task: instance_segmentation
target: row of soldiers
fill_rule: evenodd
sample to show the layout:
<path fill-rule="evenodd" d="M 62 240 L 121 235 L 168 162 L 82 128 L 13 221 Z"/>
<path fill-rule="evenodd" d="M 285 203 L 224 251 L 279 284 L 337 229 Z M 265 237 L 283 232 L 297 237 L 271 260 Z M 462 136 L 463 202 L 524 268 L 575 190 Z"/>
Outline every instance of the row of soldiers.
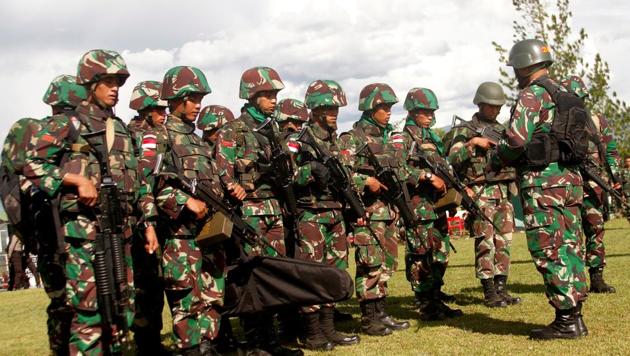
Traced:
<path fill-rule="evenodd" d="M 120 353 L 104 320 L 95 265 L 104 228 L 104 186 L 114 183 L 118 197 L 127 296 L 123 324 L 133 329 L 140 353 L 159 353 L 163 291 L 172 312 L 174 341 L 180 354 L 210 354 L 231 338 L 229 320 L 220 318 L 228 265 L 223 246 L 202 247 L 195 238 L 216 210 L 172 178 L 175 174 L 211 187 L 215 194 L 238 207 L 240 215 L 264 243 L 244 245 L 247 255 L 286 256 L 328 264 L 346 270 L 350 245 L 355 248 L 356 273 L 355 285 L 361 311 L 361 332 L 381 337 L 409 327 L 409 322 L 396 320 L 387 311 L 388 282 L 398 264 L 398 243 L 405 242 L 405 267 L 421 320 L 439 320 L 463 315 L 447 305 L 455 298 L 441 291 L 451 246 L 446 228 L 445 210 L 452 207 L 452 202 L 440 203 L 462 178 L 466 194 L 482 213 L 469 219 L 471 235 L 475 237 L 476 273 L 484 289 L 484 305 L 501 308 L 521 301 L 506 291 L 514 218 L 509 196 L 520 193 L 524 208 L 528 246 L 538 270 L 542 273 L 550 303 L 556 310 L 556 319 L 549 327 L 532 331 L 532 338 L 572 338 L 588 334 L 580 312 L 586 296 L 585 259 L 591 271 L 591 291 L 614 292 L 603 280 L 604 254 L 601 188 L 584 183 L 587 203 L 582 208 L 583 186 L 579 168 L 553 157 L 542 164 L 527 154 L 540 133 L 551 133 L 556 109 L 555 93 L 570 91 L 585 99 L 586 89 L 578 77 L 559 84 L 547 77 L 547 68 L 553 62 L 549 48 L 537 39 L 516 43 L 509 56 L 522 89 L 506 128 L 495 121 L 506 98 L 498 83 L 481 83 L 473 101 L 479 108 L 470 125 L 454 127 L 444 143 L 432 128 L 439 101 L 429 88 L 412 88 L 403 103 L 408 113 L 402 133 L 390 126 L 391 107 L 399 101 L 391 87 L 381 82 L 365 86 L 358 97 L 361 116 L 350 131 L 337 136 L 338 109 L 348 104 L 342 86 L 331 80 L 316 80 L 308 86 L 304 103 L 294 99 L 276 100 L 284 85 L 277 72 L 269 67 L 253 67 L 242 74 L 239 95 L 245 102 L 237 119 L 226 107 L 214 105 L 201 109 L 201 101 L 211 90 L 203 73 L 197 67 L 181 66 L 168 70 L 162 81 L 140 82 L 133 90 L 130 107 L 139 113 L 127 126 L 113 114 L 119 90 L 130 74 L 120 54 L 106 50 L 91 50 L 80 59 L 77 76 L 61 76 L 52 83 L 43 100 L 53 107 L 53 116 L 40 121 L 24 120 L 14 125 L 5 144 L 2 161 L 21 174 L 21 190 L 57 199 L 63 249 L 39 242 L 42 275 L 50 300 L 48 325 L 51 347 L 56 353 Z M 301 306 L 298 329 L 294 310 L 277 314 L 282 339 L 295 340 L 297 329 L 303 347 L 320 350 L 359 343 L 359 336 L 342 334 L 335 329 L 334 320 L 342 315 L 330 304 Z M 273 312 L 241 317 L 251 354 L 302 354 L 281 344 L 275 330 Z M 588 152 L 616 169 L 614 141 L 603 117 L 594 115 L 598 120 Z M 361 215 L 348 213 L 350 202 L 340 192 L 340 180 L 325 158 L 332 156 L 366 212 Z M 275 158 L 280 151 L 289 157 L 290 184 L 281 186 Z M 477 133 L 488 126 L 506 131 L 497 141 Z M 288 189 L 294 193 L 295 211 L 288 202 Z M 408 207 L 396 204 L 398 189 Z M 586 250 L 582 251 L 582 231 L 586 231 Z M 195 120 L 202 137 L 195 134 Z"/>

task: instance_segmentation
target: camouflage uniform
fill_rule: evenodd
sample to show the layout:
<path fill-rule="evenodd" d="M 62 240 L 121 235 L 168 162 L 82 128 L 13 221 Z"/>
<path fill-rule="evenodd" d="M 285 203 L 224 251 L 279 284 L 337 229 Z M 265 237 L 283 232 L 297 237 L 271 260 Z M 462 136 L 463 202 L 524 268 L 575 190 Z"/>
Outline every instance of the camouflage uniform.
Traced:
<path fill-rule="evenodd" d="M 145 175 L 149 176 L 155 165 L 155 160 L 158 154 L 163 154 L 165 175 L 151 178 L 152 183 L 155 187 L 155 199 L 164 227 L 164 242 L 162 248 L 162 267 L 165 293 L 170 307 L 173 321 L 173 335 L 175 343 L 180 350 L 197 349 L 216 337 L 219 329 L 220 316 L 217 307 L 223 304 L 224 280 L 224 258 L 220 257 L 216 259 L 204 256 L 195 238 L 199 231 L 199 222 L 187 209 L 185 204 L 192 197 L 168 178 L 168 172 L 177 171 L 189 179 L 197 179 L 200 183 L 210 185 L 217 195 L 222 195 L 212 160 L 210 148 L 201 138 L 194 133 L 194 123 L 185 119 L 183 114 L 177 115 L 170 113 L 162 131 L 149 130 L 145 132 L 141 145 L 142 151 L 141 166 Z M 171 69 L 166 73 L 161 91 L 161 98 L 169 101 L 185 97 L 190 94 L 207 94 L 211 91 L 203 74 L 199 69 L 193 67 L 179 66 Z M 213 255 L 215 251 L 208 251 L 208 255 Z"/>
<path fill-rule="evenodd" d="M 234 114 L 227 108 L 220 105 L 210 105 L 203 108 L 199 114 L 199 118 L 197 124 L 197 129 L 203 131 L 203 136 L 204 140 L 210 147 L 213 157 L 215 156 L 216 140 L 212 141 L 211 136 L 213 132 L 219 130 L 228 122 L 234 120 Z"/>
<path fill-rule="evenodd" d="M 44 129 L 36 135 L 34 147 L 28 153 L 24 173 L 40 189 L 52 196 L 60 194 L 60 212 L 63 225 L 62 230 L 65 237 L 67 258 L 65 269 L 67 279 L 66 288 L 67 298 L 75 313 L 70 330 L 70 353 L 99 354 L 107 351 L 102 344 L 102 329 L 96 287 L 93 262 L 96 236 L 99 230 L 94 210 L 79 204 L 75 188 L 61 185 L 64 175 L 68 173 L 79 174 L 89 178 L 97 187 L 101 177 L 99 164 L 92 147 L 82 135 L 94 132 L 105 132 L 108 126 L 114 128 L 112 145 L 107 156 L 113 180 L 117 183 L 122 205 L 123 225 L 123 245 L 128 295 L 124 313 L 127 324 L 131 324 L 133 317 L 133 277 L 130 250 L 130 240 L 137 222 L 132 213 L 136 204 L 146 221 L 152 220 L 156 213 L 150 188 L 137 173 L 137 160 L 133 153 L 132 140 L 123 122 L 114 116 L 111 109 L 104 109 L 93 103 L 83 101 L 75 111 L 53 116 Z M 108 75 L 117 76 L 121 86 L 129 75 L 123 60 L 115 51 L 94 50 L 85 54 L 79 62 L 77 84 L 89 85 Z M 106 146 L 106 139 L 104 134 L 94 138 L 98 146 Z"/>
<path fill-rule="evenodd" d="M 152 121 L 148 110 L 152 108 L 161 107 L 167 107 L 167 102 L 159 97 L 162 85 L 159 81 L 144 81 L 137 84 L 132 91 L 129 107 L 133 110 L 137 111 L 138 115 L 132 118 L 128 124 L 127 127 L 131 134 L 134 141 L 134 147 L 138 156 L 140 155 L 140 145 L 144 131 L 156 126 Z"/>
<path fill-rule="evenodd" d="M 280 126 L 282 132 L 281 137 L 282 141 L 286 141 L 289 135 L 300 130 L 303 124 L 306 124 L 309 120 L 309 116 L 307 108 L 302 101 L 295 99 L 283 99 L 278 102 L 274 116 L 275 120 Z"/>

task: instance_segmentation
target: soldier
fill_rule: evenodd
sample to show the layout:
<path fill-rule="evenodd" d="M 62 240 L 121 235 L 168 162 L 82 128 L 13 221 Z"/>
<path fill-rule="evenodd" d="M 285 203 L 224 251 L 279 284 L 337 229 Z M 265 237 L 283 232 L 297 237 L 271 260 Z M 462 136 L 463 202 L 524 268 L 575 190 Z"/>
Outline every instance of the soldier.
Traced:
<path fill-rule="evenodd" d="M 624 166 L 621 172 L 622 182 L 622 189 L 624 196 L 626 200 L 630 199 L 630 157 L 625 157 L 624 162 Z"/>
<path fill-rule="evenodd" d="M 510 250 L 514 228 L 514 210 L 510 200 L 511 196 L 516 194 L 515 171 L 513 167 L 505 167 L 499 171 L 488 171 L 488 155 L 497 143 L 486 137 L 481 137 L 474 131 L 464 126 L 458 126 L 453 129 L 448 158 L 455 171 L 459 173 L 467 187 L 467 193 L 476 201 L 484 215 L 493 222 L 501 231 L 496 231 L 492 224 L 478 216 L 469 224 L 471 236 L 475 238 L 475 263 L 476 277 L 481 280 L 484 296 L 484 305 L 488 307 L 503 307 L 521 302 L 520 297 L 511 297 L 506 288 L 510 262 Z M 495 120 L 506 101 L 504 92 L 499 84 L 492 82 L 484 82 L 478 87 L 473 102 L 480 109 L 473 115 L 470 125 L 480 129 L 492 127 L 502 132 L 506 128 Z"/>
<path fill-rule="evenodd" d="M 521 90 L 511 115 L 505 138 L 498 144 L 498 157 L 518 169 L 521 200 L 523 206 L 528 247 L 538 271 L 542 274 L 547 296 L 556 313 L 555 319 L 549 326 L 531 331 L 529 336 L 534 339 L 577 338 L 588 333 L 581 314 L 581 307 L 587 296 L 586 276 L 580 250 L 582 234 L 580 211 L 583 193 L 581 176 L 576 166 L 560 163 L 559 151 L 549 148 L 558 145 L 556 135 L 550 135 L 555 120 L 567 120 L 544 85 L 554 89 L 555 95 L 565 90 L 548 77 L 548 68 L 553 62 L 550 47 L 540 40 L 530 39 L 517 42 L 510 51 L 508 66 L 513 67 Z"/>
<path fill-rule="evenodd" d="M 24 251 L 24 246 L 20 240 L 17 233 L 13 231 L 14 229 L 12 225 L 9 225 L 10 238 L 10 242 L 6 249 L 6 253 L 9 264 L 9 281 L 8 290 L 11 291 L 22 289 L 28 289 L 30 286 L 29 279 L 26 273 L 26 260 L 25 256 L 29 253 Z"/>
<path fill-rule="evenodd" d="M 283 99 L 278 102 L 274 116 L 276 121 L 279 125 L 281 133 L 281 137 L 283 141 L 292 133 L 300 131 L 303 125 L 307 123 L 309 119 L 309 115 L 306 107 L 303 102 L 295 99 Z"/>
<path fill-rule="evenodd" d="M 329 185 L 330 172 L 327 167 L 318 160 L 313 148 L 305 144 L 298 146 L 295 141 L 299 134 L 295 133 L 289 136 L 289 146 L 299 150 L 296 156 L 296 163 L 298 167 L 296 174 L 296 181 L 298 205 L 301 210 L 298 221 L 299 240 L 296 252 L 296 258 L 323 263 L 345 270 L 348 266 L 347 257 L 348 251 L 346 230 L 340 197 L 333 193 Z M 309 85 L 305 96 L 306 108 L 299 100 L 289 99 L 281 101 L 277 117 L 292 125 L 291 121 L 304 122 L 318 145 L 336 158 L 339 154 L 336 130 L 339 108 L 347 105 L 345 94 L 339 84 L 330 80 L 317 80 Z M 308 306 L 302 309 L 305 333 L 304 342 L 308 349 L 330 350 L 336 345 L 345 346 L 359 343 L 359 335 L 345 335 L 335 330 L 334 321 L 334 304 Z M 303 115 L 302 108 L 305 112 L 307 106 L 311 114 Z"/>
<path fill-rule="evenodd" d="M 454 297 L 441 292 L 450 250 L 450 242 L 449 235 L 442 232 L 439 226 L 445 224 L 444 212 L 440 217 L 434 206 L 438 198 L 446 192 L 445 182 L 435 174 L 418 158 L 420 154 L 432 160 L 441 160 L 443 164 L 447 164 L 444 158 L 444 146 L 440 138 L 431 128 L 435 123 L 435 112 L 439 107 L 437 98 L 433 91 L 427 88 L 412 88 L 408 93 L 403 106 L 408 112 L 403 133 L 403 145 L 401 151 L 404 157 L 408 174 L 407 182 L 410 187 L 411 202 L 419 224 L 415 229 L 406 228 L 406 275 L 411 285 L 422 320 L 442 320 L 448 317 L 458 317 L 463 315 L 462 310 L 449 308 L 444 302 L 454 302 Z"/>
<path fill-rule="evenodd" d="M 586 180 L 584 186 L 584 199 L 582 209 L 582 224 L 585 236 L 585 261 L 589 269 L 591 283 L 589 291 L 596 293 L 615 293 L 615 288 L 604 281 L 603 274 L 604 267 L 606 266 L 604 237 L 604 211 L 607 204 L 607 197 L 601 187 L 591 180 Z M 589 114 L 591 122 L 589 129 L 589 156 L 598 166 L 599 175 L 606 181 L 610 181 L 619 174 L 617 145 L 608 122 L 602 113 L 597 113 L 593 115 Z M 588 98 L 588 90 L 581 78 L 574 75 L 566 78 L 562 81 L 562 85 L 569 91 L 575 94 L 584 101 Z M 613 183 L 615 189 L 621 189 L 621 184 Z"/>
<path fill-rule="evenodd" d="M 271 143 L 268 138 L 256 131 L 275 113 L 277 93 L 285 87 L 276 70 L 268 67 L 253 67 L 243 72 L 240 82 L 239 98 L 247 101 L 241 110 L 241 115 L 236 119 L 225 124 L 218 137 L 216 151 L 216 162 L 222 185 L 229 193 L 231 199 L 242 202 L 241 211 L 244 221 L 253 228 L 269 247 L 263 249 L 259 246 L 245 245 L 246 253 L 256 255 L 285 255 L 283 214 L 277 188 L 273 186 L 275 172 L 270 169 L 272 159 L 271 154 Z M 251 352 L 278 354 L 303 354 L 298 350 L 289 350 L 279 345 L 272 315 L 265 314 L 243 317 L 241 318 Z M 279 133 L 276 125 L 271 125 L 276 137 Z"/>
<path fill-rule="evenodd" d="M 141 237 L 144 231 L 140 228 L 136 230 L 137 237 L 132 242 L 132 255 L 134 266 L 134 281 L 136 297 L 136 312 L 132 328 L 138 354 L 143 355 L 162 354 L 164 350 L 161 345 L 162 315 L 164 304 L 164 289 L 161 274 L 160 262 L 161 258 L 160 253 L 146 254 Z M 151 130 L 154 135 L 165 133 L 164 123 L 166 119 L 166 109 L 168 105 L 165 100 L 160 99 L 161 83 L 157 81 L 144 81 L 137 84 L 132 91 L 129 107 L 137 111 L 138 115 L 131 119 L 127 127 L 131 134 L 136 155 L 140 157 L 142 140 L 146 131 Z M 160 147 L 157 151 L 165 151 L 165 147 Z M 161 236 L 164 231 L 158 231 Z M 163 146 L 167 146 L 164 141 Z M 163 239 L 163 235 L 158 238 Z"/>
<path fill-rule="evenodd" d="M 155 198 L 160 214 L 160 221 L 164 222 L 164 239 L 162 255 L 162 266 L 165 292 L 171 311 L 173 322 L 173 336 L 179 352 L 186 355 L 210 354 L 214 352 L 212 342 L 218 335 L 220 316 L 217 309 L 223 303 L 223 266 L 221 260 L 211 260 L 203 254 L 195 238 L 200 228 L 199 224 L 208 217 L 209 208 L 205 202 L 194 197 L 182 189 L 177 180 L 170 178 L 169 173 L 182 175 L 189 179 L 196 179 L 199 183 L 209 185 L 218 195 L 222 193 L 212 161 L 210 148 L 194 131 L 194 123 L 200 110 L 203 97 L 211 92 L 205 76 L 197 67 L 178 66 L 168 70 L 164 77 L 159 98 L 168 102 L 169 113 L 163 130 L 150 129 L 145 132 L 142 141 L 141 165 L 145 175 L 150 176 L 155 167 L 157 155 L 162 154 L 166 174 L 150 178 L 155 187 Z"/>
<path fill-rule="evenodd" d="M 343 160 L 352 166 L 353 180 L 357 188 L 361 192 L 369 217 L 369 223 L 354 225 L 353 244 L 355 248 L 356 271 L 355 286 L 362 314 L 361 323 L 361 330 L 369 335 L 383 336 L 391 334 L 393 330 L 401 330 L 409 327 L 409 322 L 395 320 L 385 312 L 385 301 L 387 294 L 387 284 L 397 267 L 397 253 L 399 234 L 396 224 L 396 214 L 392 206 L 383 199 L 387 188 L 374 177 L 376 167 L 370 166 L 364 150 L 358 151 L 367 144 L 374 153 L 382 166 L 398 171 L 402 163 L 400 152 L 402 136 L 392 134 L 393 127 L 389 123 L 391 108 L 398 100 L 393 90 L 385 83 L 375 83 L 365 86 L 360 93 L 359 110 L 363 112 L 359 121 L 355 123 L 352 130 L 340 136 L 340 153 Z"/>
<path fill-rule="evenodd" d="M 28 152 L 24 174 L 40 189 L 52 196 L 60 194 L 60 213 L 63 224 L 62 230 L 65 237 L 67 258 L 65 268 L 67 280 L 66 287 L 67 298 L 74 312 L 70 332 L 70 354 L 96 354 L 119 351 L 116 341 L 124 342 L 124 336 L 118 337 L 122 330 L 111 330 L 113 335 L 104 335 L 103 307 L 97 299 L 98 290 L 96 284 L 94 256 L 101 248 L 95 243 L 105 232 L 100 229 L 103 200 L 98 197 L 102 186 L 97 187 L 95 182 L 100 182 L 102 177 L 110 175 L 120 198 L 121 226 L 115 228 L 121 230 L 124 264 L 122 273 L 124 294 L 120 301 L 124 309 L 121 322 L 117 323 L 124 331 L 133 318 L 133 279 L 130 254 L 130 242 L 136 223 L 135 217 L 130 215 L 137 203 L 147 226 L 145 233 L 147 253 L 151 253 L 158 247 L 153 223 L 156 213 L 150 189 L 137 173 L 137 161 L 133 153 L 132 140 L 123 122 L 114 116 L 113 108 L 117 101 L 119 87 L 124 84 L 129 75 L 125 62 L 117 52 L 106 50 L 92 50 L 83 55 L 78 66 L 77 82 L 87 90 L 87 98 L 73 111 L 53 116 L 45 127 L 36 135 L 34 147 Z M 100 157 L 107 162 L 98 161 Z"/>
<path fill-rule="evenodd" d="M 199 119 L 196 127 L 203 132 L 202 137 L 205 142 L 209 145 L 213 156 L 214 157 L 219 130 L 228 122 L 234 120 L 234 115 L 228 108 L 220 105 L 209 105 L 202 109 L 199 115 Z"/>

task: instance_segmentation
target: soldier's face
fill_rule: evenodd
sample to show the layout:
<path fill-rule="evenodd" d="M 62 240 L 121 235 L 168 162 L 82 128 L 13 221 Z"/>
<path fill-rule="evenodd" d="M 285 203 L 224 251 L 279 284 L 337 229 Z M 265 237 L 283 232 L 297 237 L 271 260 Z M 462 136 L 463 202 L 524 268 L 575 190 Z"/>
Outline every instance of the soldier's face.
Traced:
<path fill-rule="evenodd" d="M 337 120 L 339 111 L 339 107 L 329 106 L 316 107 L 318 108 L 313 109 L 313 117 L 317 118 L 324 126 L 330 129 L 335 130 L 337 129 Z"/>
<path fill-rule="evenodd" d="M 264 114 L 267 115 L 271 115 L 274 113 L 276 106 L 277 91 L 262 91 L 257 94 L 256 103 L 257 108 Z"/>
<path fill-rule="evenodd" d="M 184 98 L 183 104 L 183 108 L 182 113 L 185 119 L 192 122 L 196 119 L 201 109 L 201 102 L 204 95 L 200 94 L 191 94 Z"/>
<path fill-rule="evenodd" d="M 434 118 L 434 111 L 432 110 L 421 109 L 417 109 L 410 112 L 411 116 L 419 127 L 425 128 L 429 128 Z"/>
<path fill-rule="evenodd" d="M 500 112 L 502 106 L 486 104 L 487 103 L 480 103 L 479 106 L 479 111 L 482 116 L 487 119 L 494 120 L 496 120 L 496 118 Z"/>
<path fill-rule="evenodd" d="M 118 100 L 119 78 L 114 76 L 109 76 L 111 77 L 106 77 L 97 82 L 95 86 L 92 94 L 94 98 L 97 102 L 106 107 L 111 107 L 115 106 Z"/>
<path fill-rule="evenodd" d="M 630 168 L 630 158 L 626 158 L 625 161 L 625 166 L 626 168 Z"/>
<path fill-rule="evenodd" d="M 154 108 L 150 109 L 149 114 L 150 119 L 151 117 L 151 123 L 155 126 L 161 126 L 164 124 L 166 117 L 166 108 L 164 107 L 156 107 L 158 108 Z"/>
<path fill-rule="evenodd" d="M 374 109 L 372 114 L 372 118 L 380 125 L 384 126 L 387 125 L 390 119 L 391 115 L 391 110 L 392 104 L 378 104 Z"/>
<path fill-rule="evenodd" d="M 282 122 L 280 125 L 281 131 L 286 132 L 284 131 L 289 131 L 296 132 L 301 130 L 302 126 L 302 122 L 295 120 L 289 120 Z"/>

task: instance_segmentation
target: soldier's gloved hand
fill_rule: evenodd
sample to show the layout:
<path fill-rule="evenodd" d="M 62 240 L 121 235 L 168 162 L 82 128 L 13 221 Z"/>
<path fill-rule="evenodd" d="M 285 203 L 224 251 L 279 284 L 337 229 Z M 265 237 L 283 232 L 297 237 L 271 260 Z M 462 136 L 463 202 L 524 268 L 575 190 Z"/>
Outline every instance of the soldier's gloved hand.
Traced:
<path fill-rule="evenodd" d="M 194 213 L 197 220 L 204 218 L 208 212 L 208 209 L 206 203 L 200 200 L 191 197 L 186 201 L 185 205 L 187 209 Z"/>
<path fill-rule="evenodd" d="M 330 179 L 330 173 L 327 167 L 321 163 L 317 161 L 312 161 L 308 164 L 310 164 L 311 170 L 312 175 L 315 177 L 316 181 L 323 186 L 327 185 Z"/>
<path fill-rule="evenodd" d="M 382 190 L 381 189 L 386 191 L 388 190 L 386 186 L 382 184 L 379 180 L 373 177 L 368 177 L 366 180 L 365 184 L 370 192 L 374 193 L 378 193 Z"/>
<path fill-rule="evenodd" d="M 228 192 L 229 190 L 231 196 L 241 201 L 247 196 L 247 194 L 244 188 L 239 184 L 234 183 L 230 183 L 228 186 Z"/>
<path fill-rule="evenodd" d="M 69 173 L 65 174 L 62 181 L 65 186 L 75 186 L 77 189 L 79 202 L 88 206 L 93 206 L 96 204 L 98 195 L 97 189 L 92 181 L 84 176 L 77 174 Z"/>

